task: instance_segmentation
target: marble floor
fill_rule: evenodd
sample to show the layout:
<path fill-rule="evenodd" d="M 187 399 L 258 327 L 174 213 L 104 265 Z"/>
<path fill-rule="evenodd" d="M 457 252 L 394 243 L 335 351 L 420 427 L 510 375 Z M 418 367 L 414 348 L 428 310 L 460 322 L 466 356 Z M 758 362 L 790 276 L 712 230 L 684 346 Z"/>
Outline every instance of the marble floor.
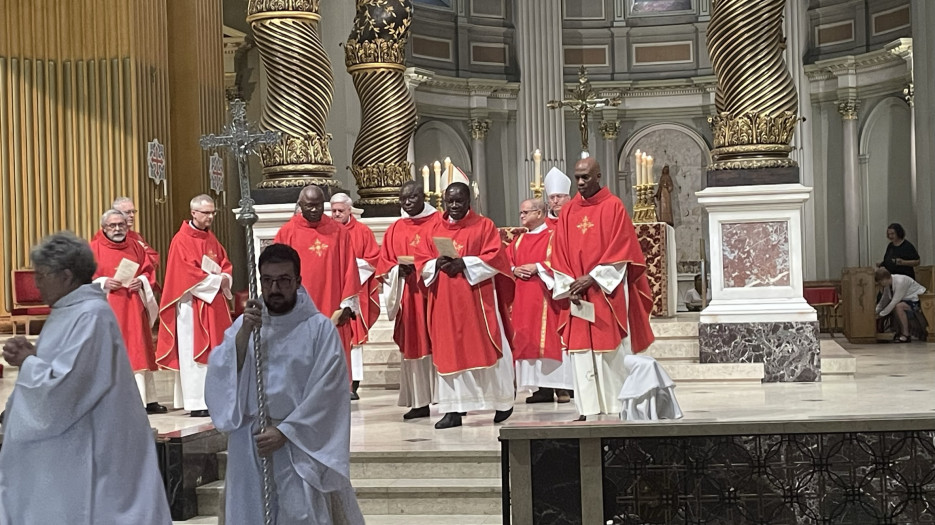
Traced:
<path fill-rule="evenodd" d="M 686 420 L 741 421 L 783 420 L 821 418 L 858 418 L 869 415 L 930 414 L 935 411 L 935 343 L 851 345 L 839 337 L 837 341 L 857 359 L 857 372 L 853 379 L 836 378 L 819 383 L 687 383 L 677 387 L 676 392 Z M 404 422 L 401 417 L 405 410 L 396 406 L 396 391 L 361 388 L 361 400 L 352 403 L 352 452 L 467 450 L 496 450 L 499 425 L 492 424 L 493 412 L 468 414 L 461 428 L 435 430 L 432 425 L 440 418 L 434 410 L 431 418 Z M 525 404 L 521 393 L 513 415 L 504 425 L 519 422 L 540 422 L 550 424 L 569 424 L 576 415 L 574 404 Z M 161 433 L 208 424 L 207 418 L 191 418 L 182 410 L 172 410 L 168 414 L 150 416 L 151 424 Z M 8 368 L 0 383 L 0 402 L 4 402 L 15 382 L 16 370 Z M 606 423 L 614 422 L 614 418 L 605 416 Z"/>

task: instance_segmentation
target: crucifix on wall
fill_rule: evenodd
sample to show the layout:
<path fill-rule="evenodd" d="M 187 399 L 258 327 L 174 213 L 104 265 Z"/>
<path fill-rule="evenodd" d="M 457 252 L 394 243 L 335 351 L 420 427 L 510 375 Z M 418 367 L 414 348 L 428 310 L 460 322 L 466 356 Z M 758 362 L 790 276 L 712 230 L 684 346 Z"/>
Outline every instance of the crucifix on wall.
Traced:
<path fill-rule="evenodd" d="M 581 66 L 579 70 L 579 78 L 578 85 L 573 89 L 569 90 L 569 96 L 562 100 L 552 100 L 547 103 L 549 109 L 570 108 L 579 118 L 579 129 L 581 136 L 582 150 L 583 154 L 589 151 L 589 117 L 595 110 L 609 106 L 618 106 L 621 102 L 619 95 L 612 98 L 598 98 L 598 92 L 592 87 L 585 68 Z"/>

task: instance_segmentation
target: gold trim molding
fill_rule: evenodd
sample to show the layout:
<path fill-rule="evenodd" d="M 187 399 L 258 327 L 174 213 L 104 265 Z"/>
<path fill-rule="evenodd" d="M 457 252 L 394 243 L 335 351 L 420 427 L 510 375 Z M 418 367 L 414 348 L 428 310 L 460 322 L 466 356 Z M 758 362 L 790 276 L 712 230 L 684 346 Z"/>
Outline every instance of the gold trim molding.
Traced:
<path fill-rule="evenodd" d="M 250 0 L 248 4 L 247 16 L 247 21 L 251 23 L 251 17 L 261 13 L 278 14 L 285 13 L 292 14 L 297 12 L 312 13 L 317 16 L 320 11 L 320 0 Z"/>
<path fill-rule="evenodd" d="M 349 72 L 352 67 L 364 64 L 395 64 L 405 67 L 405 40 L 395 42 L 379 38 L 372 41 L 353 42 L 349 40 L 345 45 L 345 62 Z"/>

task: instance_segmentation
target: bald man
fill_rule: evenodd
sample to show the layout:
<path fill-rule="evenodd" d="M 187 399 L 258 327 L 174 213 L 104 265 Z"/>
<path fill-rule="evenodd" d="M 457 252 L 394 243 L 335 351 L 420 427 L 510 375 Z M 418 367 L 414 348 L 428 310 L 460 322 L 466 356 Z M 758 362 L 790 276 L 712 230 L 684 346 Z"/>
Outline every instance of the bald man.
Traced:
<path fill-rule="evenodd" d="M 353 338 L 352 320 L 360 312 L 357 294 L 362 287 L 350 236 L 342 224 L 325 215 L 325 200 L 323 192 L 317 186 L 309 185 L 302 189 L 297 203 L 300 213 L 292 217 L 279 231 L 273 242 L 289 245 L 299 253 L 301 264 L 301 277 L 302 283 L 318 310 L 331 318 L 337 328 L 345 353 L 349 377 L 349 392 L 351 388 L 351 349 Z"/>
<path fill-rule="evenodd" d="M 601 171 L 597 162 L 591 157 L 577 161 L 574 172 L 578 193 L 562 210 L 554 233 L 551 263 L 555 281 L 554 299 L 569 299 L 576 308 L 589 302 L 595 312 L 593 322 L 571 313 L 571 308 L 562 310 L 559 321 L 559 331 L 566 346 L 572 366 L 576 406 L 583 421 L 589 415 L 620 413 L 622 406 L 618 398 L 627 375 L 623 360 L 626 354 L 641 352 L 651 344 L 654 338 L 649 322 L 652 300 L 651 292 L 645 273 L 645 261 L 632 223 L 621 201 L 601 185 Z"/>

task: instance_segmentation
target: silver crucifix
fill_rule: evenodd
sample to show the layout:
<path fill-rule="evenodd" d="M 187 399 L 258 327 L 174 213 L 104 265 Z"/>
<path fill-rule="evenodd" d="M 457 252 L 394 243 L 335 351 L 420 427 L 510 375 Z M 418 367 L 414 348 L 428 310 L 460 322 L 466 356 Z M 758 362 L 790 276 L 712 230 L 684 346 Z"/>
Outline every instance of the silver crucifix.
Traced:
<path fill-rule="evenodd" d="M 258 295 L 256 272 L 256 256 L 253 236 L 253 226 L 258 220 L 251 195 L 248 167 L 248 156 L 256 153 L 257 146 L 279 142 L 280 136 L 278 131 L 253 132 L 246 120 L 246 106 L 242 100 L 238 99 L 230 103 L 231 122 L 223 128 L 221 135 L 209 134 L 201 137 L 200 144 L 203 149 L 229 148 L 237 160 L 239 181 L 241 190 L 240 211 L 237 220 L 245 228 L 250 299 L 257 299 Z M 268 410 L 264 381 L 265 369 L 265 361 L 260 338 L 260 329 L 255 329 L 252 334 L 255 358 L 257 395 L 260 432 L 265 431 L 269 423 Z M 272 472 L 271 458 L 261 455 L 261 463 L 263 480 L 264 525 L 273 525 L 272 506 L 272 495 L 274 488 Z"/>

